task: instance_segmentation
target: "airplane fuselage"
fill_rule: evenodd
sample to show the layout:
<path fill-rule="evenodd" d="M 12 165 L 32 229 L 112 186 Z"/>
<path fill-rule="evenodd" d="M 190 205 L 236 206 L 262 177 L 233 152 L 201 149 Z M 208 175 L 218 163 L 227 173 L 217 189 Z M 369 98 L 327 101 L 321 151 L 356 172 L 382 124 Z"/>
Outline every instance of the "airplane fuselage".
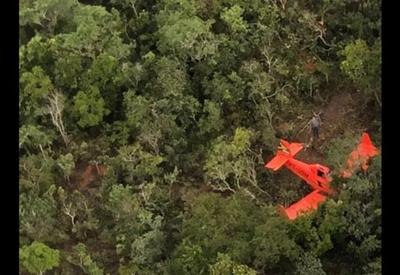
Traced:
<path fill-rule="evenodd" d="M 329 168 L 318 164 L 307 164 L 294 158 L 290 158 L 285 164 L 286 167 L 309 184 L 314 190 L 322 191 L 328 193 L 333 193 L 334 191 L 330 189 L 329 184 L 331 180 L 329 176 Z"/>

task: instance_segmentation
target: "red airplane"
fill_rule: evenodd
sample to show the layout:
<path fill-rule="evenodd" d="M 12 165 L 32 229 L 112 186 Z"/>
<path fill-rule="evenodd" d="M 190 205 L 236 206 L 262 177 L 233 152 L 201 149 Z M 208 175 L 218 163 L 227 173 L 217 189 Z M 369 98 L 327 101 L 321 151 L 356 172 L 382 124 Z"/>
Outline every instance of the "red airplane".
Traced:
<path fill-rule="evenodd" d="M 315 190 L 299 201 L 291 205 L 287 208 L 280 206 L 281 211 L 291 220 L 296 218 L 303 213 L 317 209 L 318 204 L 326 200 L 327 196 L 335 193 L 335 191 L 330 188 L 331 177 L 329 176 L 330 172 L 329 168 L 319 164 L 308 164 L 293 158 L 297 153 L 303 149 L 303 145 L 300 143 L 290 143 L 282 139 L 281 140 L 275 157 L 264 166 L 267 168 L 276 171 L 284 165 L 295 174 L 304 180 Z M 361 160 L 362 169 L 365 171 L 368 167 L 367 162 L 369 158 L 378 154 L 378 150 L 373 145 L 367 133 L 364 133 L 362 137 L 361 142 L 355 151 L 353 151 L 348 162 L 349 168 L 341 172 L 349 177 L 355 168 L 354 163 L 357 160 Z"/>

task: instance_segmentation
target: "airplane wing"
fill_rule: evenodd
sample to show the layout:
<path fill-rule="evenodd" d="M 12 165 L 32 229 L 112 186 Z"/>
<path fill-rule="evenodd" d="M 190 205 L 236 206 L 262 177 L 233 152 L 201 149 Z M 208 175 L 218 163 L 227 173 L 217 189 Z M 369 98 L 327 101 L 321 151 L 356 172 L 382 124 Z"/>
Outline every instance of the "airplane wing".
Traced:
<path fill-rule="evenodd" d="M 372 157 L 378 155 L 378 150 L 373 144 L 368 134 L 367 133 L 363 133 L 362 136 L 361 141 L 358 147 L 359 150 L 361 154 L 363 154 L 369 157 Z"/>
<path fill-rule="evenodd" d="M 290 220 L 294 220 L 295 219 L 300 215 L 307 212 L 317 209 L 319 203 L 325 201 L 327 197 L 318 193 L 318 189 L 309 194 L 299 201 L 291 205 L 287 208 L 281 208 L 281 209 Z"/>
<path fill-rule="evenodd" d="M 265 165 L 265 167 L 273 170 L 274 171 L 276 171 L 284 165 L 289 158 L 289 156 L 284 154 L 283 153 L 278 151 L 276 156 L 270 161 Z"/>
<path fill-rule="evenodd" d="M 352 151 L 346 163 L 346 168 L 341 170 L 341 176 L 345 178 L 351 177 L 354 171 L 360 166 L 365 172 L 368 168 L 368 160 L 373 157 L 379 154 L 378 150 L 373 144 L 368 134 L 363 132 L 361 140 L 356 149 Z"/>

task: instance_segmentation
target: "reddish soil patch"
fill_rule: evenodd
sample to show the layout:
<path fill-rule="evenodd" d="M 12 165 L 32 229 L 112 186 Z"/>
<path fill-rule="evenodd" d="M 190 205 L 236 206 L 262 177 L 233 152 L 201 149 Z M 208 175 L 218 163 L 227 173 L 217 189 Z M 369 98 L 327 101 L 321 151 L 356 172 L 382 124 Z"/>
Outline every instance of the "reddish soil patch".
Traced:
<path fill-rule="evenodd" d="M 86 190 L 90 187 L 92 183 L 96 182 L 99 178 L 104 176 L 106 174 L 107 168 L 105 165 L 99 164 L 98 165 L 84 164 L 83 163 L 79 165 L 78 164 L 75 171 L 72 177 L 74 182 L 79 190 Z"/>
<path fill-rule="evenodd" d="M 308 72 L 313 73 L 315 70 L 317 65 L 316 64 L 316 63 L 309 62 L 309 63 L 304 64 L 303 68 Z"/>

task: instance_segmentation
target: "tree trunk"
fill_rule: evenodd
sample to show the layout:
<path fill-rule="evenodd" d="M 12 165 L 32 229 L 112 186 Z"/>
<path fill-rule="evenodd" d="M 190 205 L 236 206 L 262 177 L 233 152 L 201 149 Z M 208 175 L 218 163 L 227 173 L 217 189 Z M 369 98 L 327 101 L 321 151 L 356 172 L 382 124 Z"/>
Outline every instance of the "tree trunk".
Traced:
<path fill-rule="evenodd" d="M 64 107 L 63 99 L 63 95 L 60 93 L 55 91 L 50 94 L 49 99 L 48 111 L 51 116 L 53 124 L 54 124 L 59 131 L 61 135 L 66 147 L 68 146 L 69 142 L 69 140 L 66 132 L 64 126 L 62 118 L 62 114 Z"/>

